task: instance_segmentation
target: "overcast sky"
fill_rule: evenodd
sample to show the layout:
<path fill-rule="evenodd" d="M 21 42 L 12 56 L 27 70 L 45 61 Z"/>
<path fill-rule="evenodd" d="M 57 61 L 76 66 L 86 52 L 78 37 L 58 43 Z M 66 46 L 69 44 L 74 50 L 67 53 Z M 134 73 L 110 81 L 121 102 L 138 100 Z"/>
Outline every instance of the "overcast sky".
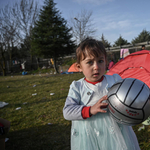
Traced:
<path fill-rule="evenodd" d="M 94 25 L 97 30 L 95 37 L 95 38 L 100 39 L 101 35 L 103 34 L 105 38 L 106 39 L 112 44 L 118 39 L 120 35 L 126 40 L 129 42 L 133 39 L 138 36 L 143 29 L 150 31 L 150 0 L 54 0 L 55 3 L 57 3 L 56 8 L 58 8 L 62 14 L 62 17 L 68 21 L 71 17 L 73 18 L 77 16 L 81 11 L 82 10 L 92 11 L 93 13 L 91 17 L 93 21 Z M 10 5 L 19 0 L 0 0 L 0 6 L 1 8 L 8 4 Z M 40 5 L 42 5 L 44 0 L 35 0 L 38 1 Z"/>

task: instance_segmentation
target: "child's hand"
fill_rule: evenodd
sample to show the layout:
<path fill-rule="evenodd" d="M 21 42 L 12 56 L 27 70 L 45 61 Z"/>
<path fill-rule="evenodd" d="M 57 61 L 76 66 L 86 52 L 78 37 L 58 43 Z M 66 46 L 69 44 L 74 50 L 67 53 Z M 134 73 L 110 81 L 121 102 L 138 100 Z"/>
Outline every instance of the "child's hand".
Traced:
<path fill-rule="evenodd" d="M 108 105 L 108 103 L 101 103 L 105 100 L 107 100 L 107 96 L 103 96 L 97 103 L 92 106 L 91 106 L 90 110 L 90 114 L 93 115 L 97 114 L 99 112 L 105 113 L 108 111 L 106 111 L 101 108 L 106 108 Z"/>

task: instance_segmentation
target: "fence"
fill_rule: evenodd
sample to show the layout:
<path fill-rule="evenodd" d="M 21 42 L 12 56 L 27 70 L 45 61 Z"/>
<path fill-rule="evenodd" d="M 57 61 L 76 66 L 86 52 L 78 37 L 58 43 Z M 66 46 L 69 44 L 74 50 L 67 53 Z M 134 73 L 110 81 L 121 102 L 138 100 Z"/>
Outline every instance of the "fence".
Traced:
<path fill-rule="evenodd" d="M 32 62 L 31 62 L 30 58 L 24 58 L 26 59 L 16 60 L 11 60 L 14 62 L 10 62 L 10 60 L 8 60 L 5 62 L 6 66 L 6 70 L 7 74 L 12 73 L 18 73 L 23 71 L 24 70 L 29 71 L 33 70 L 37 70 L 39 66 L 39 68 L 53 68 L 53 66 L 50 61 L 50 58 L 46 59 L 44 59 L 40 58 L 37 63 L 37 59 L 35 57 Z M 108 60 L 113 59 L 116 63 L 120 57 L 120 50 L 123 49 L 129 49 L 130 53 L 132 53 L 140 50 L 142 45 L 146 45 L 145 46 L 146 49 L 150 49 L 150 41 L 145 42 L 139 43 L 133 45 L 133 44 L 119 46 L 115 47 L 111 47 L 107 48 L 106 49 L 108 56 Z M 58 61 L 59 69 L 58 67 L 59 72 L 64 71 L 65 71 L 70 67 L 68 66 L 61 66 L 59 62 Z M 59 59 L 61 60 L 70 58 L 74 58 L 75 57 L 75 53 L 71 54 L 73 55 L 66 56 L 62 58 Z M 25 66 L 23 67 L 25 67 L 23 70 L 22 66 L 23 62 Z M 0 67 L 0 74 L 2 74 L 2 71 Z"/>

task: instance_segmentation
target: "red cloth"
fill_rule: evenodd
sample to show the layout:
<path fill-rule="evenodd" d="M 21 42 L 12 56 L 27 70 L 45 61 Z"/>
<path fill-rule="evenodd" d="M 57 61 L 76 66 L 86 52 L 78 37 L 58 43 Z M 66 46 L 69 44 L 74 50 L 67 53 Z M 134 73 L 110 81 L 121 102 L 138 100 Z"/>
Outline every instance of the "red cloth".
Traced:
<path fill-rule="evenodd" d="M 88 81 L 85 77 L 85 80 L 89 83 L 94 84 L 94 85 L 100 82 L 104 79 L 104 76 L 102 76 L 100 80 L 95 82 Z"/>
<path fill-rule="evenodd" d="M 87 118 L 91 117 L 90 114 L 90 110 L 91 106 L 87 107 L 83 107 L 82 111 L 82 115 L 83 119 L 87 119 Z"/>

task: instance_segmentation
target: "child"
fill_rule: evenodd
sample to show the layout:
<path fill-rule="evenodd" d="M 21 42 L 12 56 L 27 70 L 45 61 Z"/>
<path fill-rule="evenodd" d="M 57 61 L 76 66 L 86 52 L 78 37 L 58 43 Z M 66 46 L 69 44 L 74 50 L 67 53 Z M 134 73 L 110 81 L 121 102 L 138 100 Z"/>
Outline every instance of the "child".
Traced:
<path fill-rule="evenodd" d="M 71 150 L 140 150 L 138 142 L 136 136 L 134 132 L 130 126 L 126 126 L 118 123 L 110 117 L 106 107 L 108 106 L 107 97 L 107 89 L 113 85 L 117 81 L 121 79 L 120 75 L 114 74 L 113 76 L 105 75 L 106 63 L 107 54 L 103 45 L 101 42 L 93 39 L 86 39 L 80 44 L 76 51 L 77 61 L 77 66 L 80 72 L 81 70 L 85 77 L 77 81 L 73 81 L 70 87 L 68 95 L 63 110 L 64 118 L 68 120 L 72 120 L 71 135 Z"/>
<path fill-rule="evenodd" d="M 10 127 L 10 122 L 9 121 L 2 118 L 0 118 L 0 150 L 5 150 L 5 140 L 6 136 L 9 131 Z"/>
<path fill-rule="evenodd" d="M 112 59 L 109 64 L 108 69 L 109 71 L 114 65 L 114 61 Z"/>

